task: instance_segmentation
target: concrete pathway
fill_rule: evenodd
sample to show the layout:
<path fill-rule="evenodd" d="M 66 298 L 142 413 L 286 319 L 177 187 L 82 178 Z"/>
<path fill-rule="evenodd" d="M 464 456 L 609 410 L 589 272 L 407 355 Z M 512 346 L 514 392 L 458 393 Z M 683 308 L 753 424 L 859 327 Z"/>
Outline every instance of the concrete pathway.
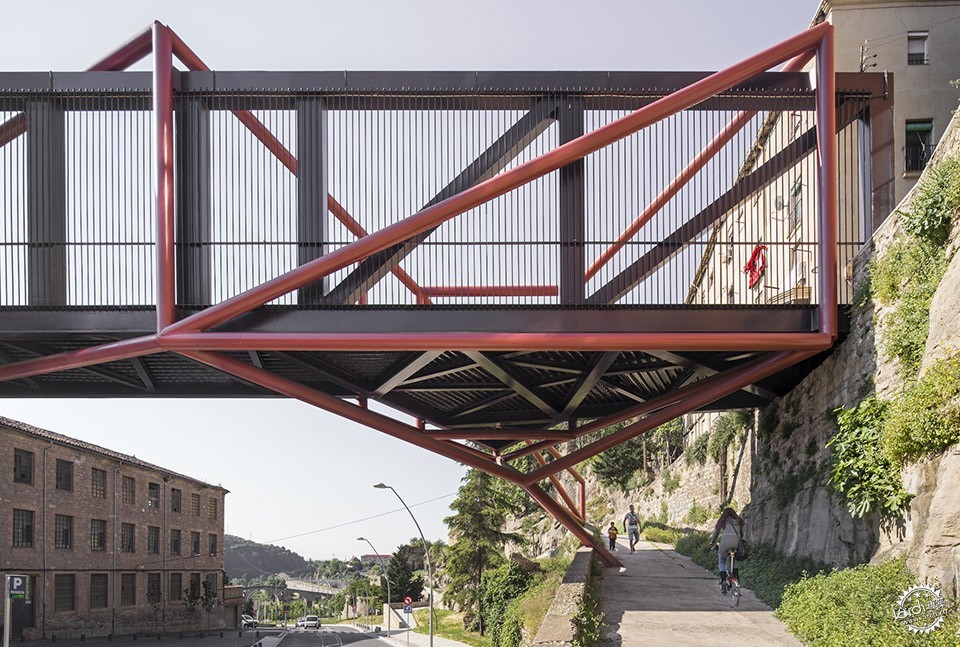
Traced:
<path fill-rule="evenodd" d="M 624 564 L 623 570 L 604 569 L 600 587 L 601 606 L 604 616 L 603 640 L 625 647 L 643 646 L 738 647 L 778 645 L 802 646 L 774 616 L 771 608 L 758 600 L 752 591 L 744 590 L 739 606 L 734 608 L 729 597 L 721 595 L 714 575 L 667 546 L 641 540 L 635 554 L 629 554 L 629 546 L 619 541 L 616 554 Z"/>

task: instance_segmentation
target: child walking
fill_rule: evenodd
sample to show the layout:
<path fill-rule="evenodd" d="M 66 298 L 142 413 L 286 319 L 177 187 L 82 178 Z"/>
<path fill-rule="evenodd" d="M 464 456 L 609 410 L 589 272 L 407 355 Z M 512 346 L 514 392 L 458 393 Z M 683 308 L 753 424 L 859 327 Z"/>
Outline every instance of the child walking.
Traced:
<path fill-rule="evenodd" d="M 608 529 L 609 547 L 610 550 L 616 550 L 616 540 L 618 535 L 618 531 L 615 522 L 612 521 Z"/>

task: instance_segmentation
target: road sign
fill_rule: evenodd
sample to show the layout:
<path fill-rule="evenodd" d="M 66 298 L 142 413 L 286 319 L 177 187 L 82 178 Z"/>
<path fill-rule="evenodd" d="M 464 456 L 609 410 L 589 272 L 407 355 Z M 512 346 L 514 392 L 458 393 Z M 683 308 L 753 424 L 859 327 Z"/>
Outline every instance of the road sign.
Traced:
<path fill-rule="evenodd" d="M 11 599 L 25 599 L 27 595 L 27 586 L 28 578 L 24 575 L 9 575 L 9 587 L 8 594 Z"/>
<path fill-rule="evenodd" d="M 404 613 L 407 614 L 411 614 L 412 612 L 412 606 L 408 604 L 404 605 Z"/>
<path fill-rule="evenodd" d="M 405 596 L 403 599 L 404 605 L 408 606 L 412 604 L 413 600 L 411 596 Z"/>

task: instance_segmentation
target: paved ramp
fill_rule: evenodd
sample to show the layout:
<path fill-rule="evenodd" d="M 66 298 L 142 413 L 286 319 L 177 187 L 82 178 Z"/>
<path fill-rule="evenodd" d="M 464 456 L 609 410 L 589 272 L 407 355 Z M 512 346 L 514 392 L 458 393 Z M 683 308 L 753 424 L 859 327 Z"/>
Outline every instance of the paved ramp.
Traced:
<path fill-rule="evenodd" d="M 725 647 L 734 644 L 740 647 L 779 645 L 801 646 L 800 642 L 788 633 L 784 625 L 774 617 L 771 608 L 758 600 L 751 591 L 745 590 L 738 608 L 734 608 L 729 597 L 720 595 L 715 575 L 664 545 L 641 541 L 635 554 L 630 554 L 627 547 L 619 542 L 617 555 L 625 565 L 623 570 L 606 569 L 599 587 L 606 626 L 603 638 L 616 646 Z"/>

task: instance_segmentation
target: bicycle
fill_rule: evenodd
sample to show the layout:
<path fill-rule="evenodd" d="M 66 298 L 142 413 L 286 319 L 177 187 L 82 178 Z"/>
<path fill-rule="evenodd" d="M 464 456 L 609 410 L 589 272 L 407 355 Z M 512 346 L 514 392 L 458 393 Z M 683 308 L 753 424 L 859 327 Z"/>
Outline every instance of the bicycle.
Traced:
<path fill-rule="evenodd" d="M 741 596 L 739 580 L 735 570 L 735 561 L 736 549 L 730 549 L 728 555 L 728 576 L 726 582 L 721 583 L 722 594 L 726 594 L 729 589 L 735 606 L 738 606 Z"/>

